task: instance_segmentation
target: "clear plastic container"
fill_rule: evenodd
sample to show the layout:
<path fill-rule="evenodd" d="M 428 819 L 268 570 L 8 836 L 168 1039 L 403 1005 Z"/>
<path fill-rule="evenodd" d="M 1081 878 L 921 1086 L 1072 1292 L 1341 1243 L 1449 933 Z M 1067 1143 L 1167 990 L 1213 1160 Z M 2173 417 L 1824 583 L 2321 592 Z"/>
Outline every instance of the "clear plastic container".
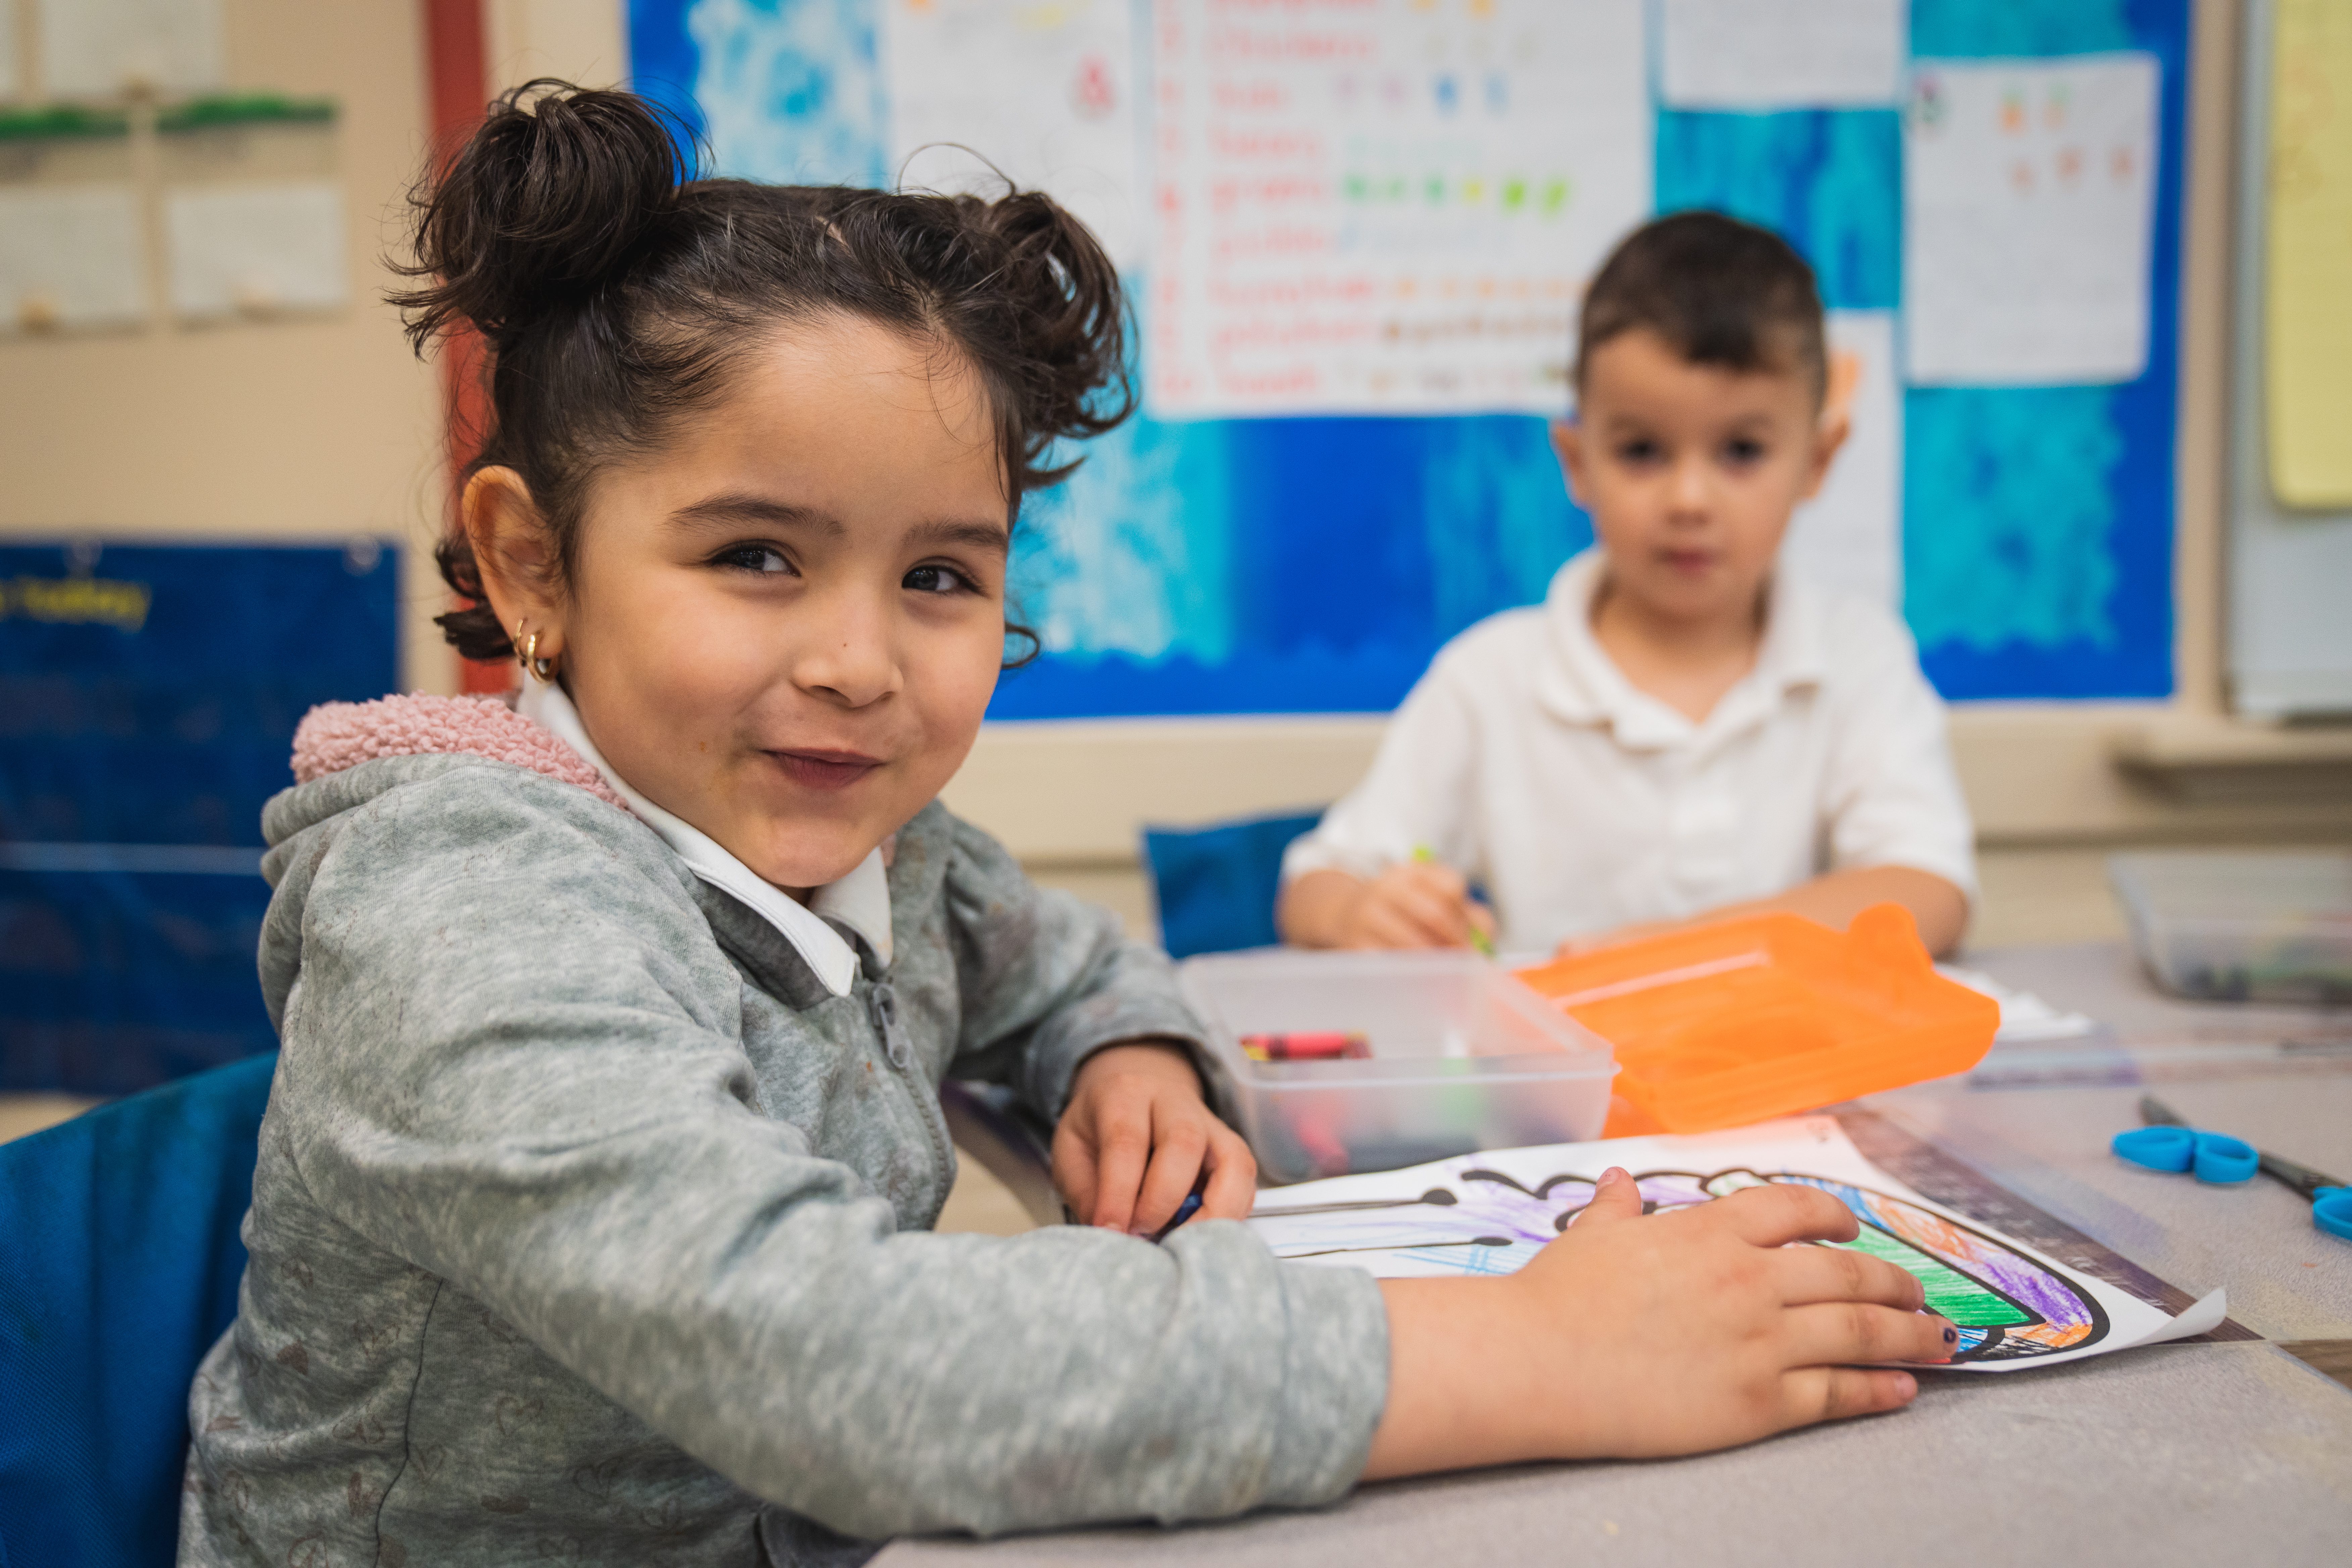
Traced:
<path fill-rule="evenodd" d="M 2125 910 L 2142 963 L 2161 986 L 2180 995 L 2205 1000 L 2252 1000 L 2352 1005 L 2352 851 L 2314 850 L 2252 852 L 2189 851 L 2135 853 L 2110 857 L 2109 879 Z"/>
<path fill-rule="evenodd" d="M 1211 1027 L 1213 1044 L 1265 1176 L 1281 1182 L 1394 1168 L 1486 1149 L 1588 1140 L 1599 1136 L 1608 1113 L 1615 1066 L 1609 1044 L 1544 1001 L 1507 972 L 1470 952 L 1323 953 L 1272 951 L 1198 957 L 1179 966 L 1183 994 Z M 1366 1059 L 1250 1061 L 1238 1042 L 1243 1034 L 1334 1031 L 1360 1032 L 1370 1042 Z"/>

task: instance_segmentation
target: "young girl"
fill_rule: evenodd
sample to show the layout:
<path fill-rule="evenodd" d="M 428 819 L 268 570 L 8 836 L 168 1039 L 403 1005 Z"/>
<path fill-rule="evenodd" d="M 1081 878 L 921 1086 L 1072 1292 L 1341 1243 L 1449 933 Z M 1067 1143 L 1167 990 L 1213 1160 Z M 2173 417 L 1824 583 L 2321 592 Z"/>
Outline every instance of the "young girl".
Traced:
<path fill-rule="evenodd" d="M 1245 1226 L 1252 1162 L 1203 1101 L 1197 1031 L 1158 955 L 1121 941 L 1109 916 L 1031 886 L 1000 848 L 934 802 L 974 739 L 1002 658 L 1008 531 L 1054 441 L 1101 430 L 1127 410 L 1120 300 L 1112 268 L 1083 229 L 1038 195 L 980 200 L 680 180 L 665 127 L 635 98 L 546 88 L 503 100 L 422 204 L 413 322 L 418 339 L 470 321 L 494 351 L 494 425 L 442 563 L 469 608 L 444 621 L 466 654 L 513 653 L 529 673 L 520 713 L 493 702 L 403 698 L 314 713 L 297 740 L 297 785 L 271 803 L 264 984 L 284 1045 L 261 1142 L 239 1316 L 194 1384 L 183 1563 L 739 1564 L 857 1562 L 891 1533 L 1212 1516 L 1337 1499 L 1361 1477 L 1547 1457 L 1684 1453 L 1907 1401 L 1909 1376 L 1843 1363 L 1942 1360 L 1951 1337 L 1906 1273 L 1853 1252 L 1782 1244 L 1855 1234 L 1848 1211 L 1823 1194 L 1778 1187 L 1653 1220 L 1620 1172 L 1573 1230 L 1511 1279 L 1398 1282 L 1276 1261 Z M 929 1235 L 955 1168 L 935 1094 L 948 1073 L 1006 1082 L 1059 1124 L 1055 1173 L 1087 1226 L 1002 1239 Z M 1145 1240 L 1204 1174 L 1204 1218 Z"/>
<path fill-rule="evenodd" d="M 1620 246 L 1587 290 L 1578 345 L 1578 417 L 1556 432 L 1570 489 L 1591 513 L 1599 545 L 1562 566 L 1543 605 L 1494 616 L 1449 643 L 1399 710 L 1369 776 L 1287 853 L 1278 919 L 1286 940 L 1307 946 L 1455 946 L 1498 918 L 1503 946 L 1565 952 L 1695 919 L 1782 909 L 1841 927 L 1872 903 L 1903 903 L 1933 952 L 1958 944 L 1974 883 L 1971 826 L 1946 742 L 1944 714 L 1902 626 L 1881 606 L 1776 574 L 1775 558 L 1795 507 L 1817 491 L 1847 430 L 1843 413 L 1824 405 L 1829 368 L 1822 312 L 1809 268 L 1773 234 L 1710 212 L 1683 212 L 1645 226 Z M 1493 914 L 1467 897 L 1471 879 L 1486 886 Z"/>

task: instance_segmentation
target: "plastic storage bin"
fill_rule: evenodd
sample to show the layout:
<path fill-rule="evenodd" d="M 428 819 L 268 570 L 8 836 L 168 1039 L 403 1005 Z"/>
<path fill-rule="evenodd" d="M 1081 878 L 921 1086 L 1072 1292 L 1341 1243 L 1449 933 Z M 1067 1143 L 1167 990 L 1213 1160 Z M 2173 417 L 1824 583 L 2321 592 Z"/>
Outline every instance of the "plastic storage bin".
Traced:
<path fill-rule="evenodd" d="M 2114 856 L 2108 861 L 2110 879 L 2126 914 L 2141 962 L 2159 984 L 2177 994 L 2201 999 L 2352 1004 L 2352 852 L 2314 850 L 2276 852 L 2152 852 Z"/>
<path fill-rule="evenodd" d="M 1622 1068 L 1608 1135 L 1703 1131 L 1753 1123 L 1968 1069 L 1984 1057 L 2000 1025 L 1998 1003 L 1937 974 L 1906 910 L 1890 903 L 1865 910 L 1843 933 L 1790 913 L 1728 920 L 1608 948 L 1520 972 L 1531 986 L 1612 1044 Z"/>
<path fill-rule="evenodd" d="M 1615 1067 L 1609 1045 L 1491 963 L 1469 953 L 1314 953 L 1266 952 L 1196 957 L 1179 967 L 1182 992 L 1211 1027 L 1213 1050 L 1237 1102 L 1244 1131 L 1266 1177 L 1281 1182 L 1394 1168 L 1486 1149 L 1587 1140 L 1599 1136 L 1607 1115 Z M 1356 1031 L 1368 1037 L 1370 1056 L 1362 1059 L 1257 1062 L 1243 1055 L 1242 1034 Z"/>

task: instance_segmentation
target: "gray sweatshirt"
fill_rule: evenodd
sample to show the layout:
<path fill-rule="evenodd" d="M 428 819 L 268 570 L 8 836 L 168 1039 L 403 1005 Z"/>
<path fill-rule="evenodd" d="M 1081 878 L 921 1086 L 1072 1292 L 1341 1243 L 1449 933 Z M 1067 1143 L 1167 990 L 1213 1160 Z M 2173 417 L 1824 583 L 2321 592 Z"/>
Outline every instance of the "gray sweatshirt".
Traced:
<path fill-rule="evenodd" d="M 1386 1394 L 1387 1320 L 1369 1276 L 1280 1264 L 1239 1224 L 1188 1225 L 1162 1246 L 1071 1226 L 1006 1239 L 929 1234 L 955 1171 L 935 1090 L 945 1075 L 1000 1081 L 1052 1116 L 1090 1050 L 1137 1035 L 1194 1037 L 1162 957 L 1121 940 L 1108 914 L 1032 885 L 996 844 L 934 804 L 900 832 L 888 875 L 893 963 L 863 945 L 852 994 L 834 996 L 773 927 L 697 877 L 645 824 L 584 789 L 508 763 L 454 754 L 369 760 L 278 795 L 264 817 L 275 893 L 260 944 L 263 986 L 284 1046 L 261 1135 L 239 1315 L 196 1378 L 180 1559 L 184 1564 L 740 1564 L 857 1561 L 895 1532 L 1007 1530 L 1134 1517 L 1170 1521 L 1337 1499 L 1360 1473 Z"/>

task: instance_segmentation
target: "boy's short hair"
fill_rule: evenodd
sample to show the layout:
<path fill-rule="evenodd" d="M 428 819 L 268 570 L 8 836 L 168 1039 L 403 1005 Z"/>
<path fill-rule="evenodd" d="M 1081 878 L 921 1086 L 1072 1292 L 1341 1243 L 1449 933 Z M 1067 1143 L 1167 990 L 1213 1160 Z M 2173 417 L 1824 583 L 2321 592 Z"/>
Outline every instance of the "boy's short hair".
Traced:
<path fill-rule="evenodd" d="M 1690 363 L 1741 372 L 1802 373 L 1811 385 L 1817 405 L 1826 394 L 1828 367 L 1823 313 L 1811 269 L 1786 241 L 1769 230 L 1712 211 L 1690 210 L 1654 219 L 1622 241 L 1592 280 L 1583 300 L 1574 382 L 1581 391 L 1591 354 L 1608 341 L 1639 328 L 1654 331 Z"/>

